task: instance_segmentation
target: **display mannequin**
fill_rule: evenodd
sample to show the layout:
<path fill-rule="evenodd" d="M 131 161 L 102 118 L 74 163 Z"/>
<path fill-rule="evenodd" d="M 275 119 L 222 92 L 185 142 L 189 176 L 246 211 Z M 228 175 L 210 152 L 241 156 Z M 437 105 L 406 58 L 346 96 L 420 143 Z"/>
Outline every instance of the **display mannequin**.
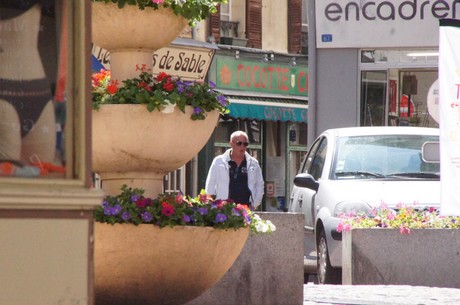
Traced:
<path fill-rule="evenodd" d="M 38 48 L 38 36 L 40 29 L 41 7 L 40 1 L 0 0 L 0 160 L 12 160 L 15 164 L 26 165 L 32 165 L 50 163 L 54 161 L 56 150 L 56 129 L 54 105 L 50 84 L 47 79 Z"/>

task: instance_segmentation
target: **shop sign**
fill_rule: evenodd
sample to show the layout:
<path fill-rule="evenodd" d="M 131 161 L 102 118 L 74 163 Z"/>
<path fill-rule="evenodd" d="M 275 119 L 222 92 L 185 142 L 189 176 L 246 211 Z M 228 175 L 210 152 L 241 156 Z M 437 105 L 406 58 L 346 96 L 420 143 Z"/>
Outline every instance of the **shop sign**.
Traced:
<path fill-rule="evenodd" d="M 267 93 L 274 94 L 288 94 L 302 96 L 308 96 L 308 70 L 306 66 L 301 66 L 291 67 L 287 64 L 285 65 L 273 63 L 273 64 L 254 61 L 237 60 L 227 57 L 216 57 L 216 84 L 219 89 L 226 89 Z"/>
<path fill-rule="evenodd" d="M 152 54 L 153 74 L 157 74 L 160 72 L 165 72 L 171 75 L 178 76 L 184 80 L 198 80 L 203 81 L 206 76 L 215 51 L 207 48 L 189 47 L 182 47 L 171 45 L 156 51 Z M 110 60 L 110 55 L 108 51 L 97 46 L 93 45 L 92 53 L 101 63 L 106 69 L 110 70 L 109 58 Z"/>
<path fill-rule="evenodd" d="M 378 47 L 434 47 L 439 45 L 439 19 L 449 18 L 460 19 L 460 4 L 458 0 L 408 0 L 404 1 L 368 0 L 357 1 L 353 0 L 322 0 L 315 1 L 316 9 L 317 48 L 351 48 Z"/>
<path fill-rule="evenodd" d="M 153 55 L 153 72 L 157 74 L 162 71 L 172 75 L 176 75 L 185 80 L 204 80 L 207 74 L 213 56 L 214 50 L 211 50 L 203 48 L 183 48 L 174 46 L 170 46 L 156 51 Z"/>

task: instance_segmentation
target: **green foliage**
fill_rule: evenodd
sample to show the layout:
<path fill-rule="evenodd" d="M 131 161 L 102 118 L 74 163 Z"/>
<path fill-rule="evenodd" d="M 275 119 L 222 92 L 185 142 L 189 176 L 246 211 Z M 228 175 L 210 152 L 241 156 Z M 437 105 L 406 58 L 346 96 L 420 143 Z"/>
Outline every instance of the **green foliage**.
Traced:
<path fill-rule="evenodd" d="M 211 13 L 215 13 L 219 4 L 229 2 L 226 0 L 217 0 L 213 1 L 205 0 L 159 0 L 155 1 L 149 0 L 91 0 L 95 2 L 116 3 L 121 10 L 126 5 L 137 5 L 142 10 L 148 7 L 156 9 L 160 6 L 168 7 L 172 9 L 176 15 L 181 16 L 189 20 L 189 26 L 195 26 L 197 22 L 206 19 Z"/>

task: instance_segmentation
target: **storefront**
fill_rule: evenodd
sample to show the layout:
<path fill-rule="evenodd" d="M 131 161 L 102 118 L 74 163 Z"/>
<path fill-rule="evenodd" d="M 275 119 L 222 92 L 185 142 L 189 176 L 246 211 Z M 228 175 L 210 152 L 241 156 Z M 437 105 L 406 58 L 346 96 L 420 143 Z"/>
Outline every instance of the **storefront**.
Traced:
<path fill-rule="evenodd" d="M 310 82 L 309 141 L 327 128 L 353 126 L 414 126 L 437 127 L 437 98 L 439 19 L 446 18 L 457 18 L 460 7 L 460 1 L 372 1 L 320 1 L 310 0 L 309 8 L 314 17 L 309 19 L 309 37 L 316 37 L 309 40 L 309 68 L 313 76 Z"/>
<path fill-rule="evenodd" d="M 283 210 L 291 188 L 291 184 L 307 147 L 308 86 L 307 79 L 308 71 L 305 58 L 288 56 L 284 54 L 269 54 L 229 50 L 217 50 L 209 72 L 209 80 L 215 82 L 218 90 L 227 96 L 230 102 L 229 114 L 221 118 L 211 140 L 199 158 L 199 186 L 204 188 L 204 183 L 212 158 L 229 148 L 229 139 L 232 132 L 238 130 L 243 130 L 248 133 L 250 144 L 247 151 L 259 160 L 263 171 L 266 186 L 265 193 L 265 199 L 261 209 L 270 211 Z"/>

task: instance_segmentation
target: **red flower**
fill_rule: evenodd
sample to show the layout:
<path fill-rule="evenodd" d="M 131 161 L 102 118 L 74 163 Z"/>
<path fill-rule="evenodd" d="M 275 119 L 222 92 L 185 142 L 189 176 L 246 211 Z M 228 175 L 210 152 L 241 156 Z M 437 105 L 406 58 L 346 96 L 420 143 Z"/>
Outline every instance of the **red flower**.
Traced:
<path fill-rule="evenodd" d="M 163 89 L 169 92 L 171 92 L 174 88 L 174 83 L 172 81 L 168 80 L 167 82 L 163 84 Z"/>
<path fill-rule="evenodd" d="M 248 206 L 247 205 L 237 204 L 236 209 L 241 211 L 242 210 L 250 210 Z"/>
<path fill-rule="evenodd" d="M 168 74 L 164 72 L 160 72 L 157 77 L 157 79 L 160 83 L 163 79 L 169 79 L 171 76 Z"/>
<path fill-rule="evenodd" d="M 175 211 L 174 212 L 174 207 L 166 202 L 162 202 L 162 206 L 163 206 L 161 213 L 164 215 L 168 217 L 173 215 Z"/>
<path fill-rule="evenodd" d="M 114 81 L 110 81 L 109 85 L 107 87 L 108 92 L 113 95 L 114 94 L 116 93 L 118 88 L 117 89 L 118 85 L 118 80 Z"/>
<path fill-rule="evenodd" d="M 148 91 L 151 91 L 152 90 L 150 86 L 144 81 L 140 82 L 138 86 L 139 88 L 143 88 Z"/>
<path fill-rule="evenodd" d="M 141 71 L 146 71 L 148 70 L 146 66 L 147 66 L 146 64 L 142 64 L 142 66 L 139 66 L 137 63 L 136 66 L 136 71 L 140 70 Z"/>
<path fill-rule="evenodd" d="M 150 198 L 144 198 L 142 197 L 140 198 L 135 202 L 137 207 L 142 208 L 143 208 L 152 204 L 152 199 Z"/>
<path fill-rule="evenodd" d="M 135 203 L 136 203 L 136 206 L 140 208 L 143 208 L 147 205 L 145 205 L 146 203 L 144 199 L 145 198 L 140 197 L 142 198 L 137 199 Z"/>

